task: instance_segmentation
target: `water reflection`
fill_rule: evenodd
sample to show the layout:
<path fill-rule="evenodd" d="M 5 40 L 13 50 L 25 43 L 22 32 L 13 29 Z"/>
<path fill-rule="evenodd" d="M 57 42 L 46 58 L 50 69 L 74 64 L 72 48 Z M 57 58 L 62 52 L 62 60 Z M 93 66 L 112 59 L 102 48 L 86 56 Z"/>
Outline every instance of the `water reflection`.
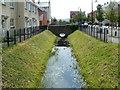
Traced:
<path fill-rule="evenodd" d="M 53 48 L 52 52 L 55 52 L 55 55 L 51 56 L 51 57 L 48 62 L 46 71 L 45 72 L 44 77 L 42 79 L 41 84 L 42 82 L 42 87 L 47 88 L 84 88 L 86 87 L 86 83 L 85 83 L 80 75 L 80 71 L 78 70 L 80 70 L 75 59 L 72 54 L 72 49 L 69 47 L 57 47 Z"/>

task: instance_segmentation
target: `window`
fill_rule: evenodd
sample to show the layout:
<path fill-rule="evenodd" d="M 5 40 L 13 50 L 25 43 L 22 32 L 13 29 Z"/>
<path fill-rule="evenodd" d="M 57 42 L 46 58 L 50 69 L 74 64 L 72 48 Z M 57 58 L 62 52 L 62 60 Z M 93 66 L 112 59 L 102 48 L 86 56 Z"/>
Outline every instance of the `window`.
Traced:
<path fill-rule="evenodd" d="M 29 11 L 29 3 L 27 1 L 27 8 Z"/>
<path fill-rule="evenodd" d="M 10 0 L 10 8 L 14 8 L 14 4 L 13 0 Z"/>
<path fill-rule="evenodd" d="M 35 5 L 34 7 L 34 14 L 35 12 Z"/>
<path fill-rule="evenodd" d="M 29 21 L 27 21 L 27 27 L 29 27 Z"/>
<path fill-rule="evenodd" d="M 35 14 L 37 14 L 37 7 L 35 7 Z"/>
<path fill-rule="evenodd" d="M 4 4 L 6 3 L 5 0 L 1 0 L 1 3 Z"/>
<path fill-rule="evenodd" d="M 29 9 L 28 9 L 30 12 L 31 8 L 31 4 L 29 2 Z"/>
<path fill-rule="evenodd" d="M 31 3 L 31 7 L 30 8 L 32 12 L 33 10 L 33 5 Z"/>
<path fill-rule="evenodd" d="M 24 6 L 26 10 L 27 8 L 27 3 L 28 2 L 24 1 Z"/>
<path fill-rule="evenodd" d="M 14 19 L 10 19 L 10 27 L 14 27 Z"/>
<path fill-rule="evenodd" d="M 32 7 L 32 11 L 34 12 L 34 4 Z"/>
<path fill-rule="evenodd" d="M 6 21 L 4 20 L 2 20 L 2 29 L 6 29 Z"/>
<path fill-rule="evenodd" d="M 29 26 L 33 25 L 32 24 L 30 19 L 29 22 Z"/>

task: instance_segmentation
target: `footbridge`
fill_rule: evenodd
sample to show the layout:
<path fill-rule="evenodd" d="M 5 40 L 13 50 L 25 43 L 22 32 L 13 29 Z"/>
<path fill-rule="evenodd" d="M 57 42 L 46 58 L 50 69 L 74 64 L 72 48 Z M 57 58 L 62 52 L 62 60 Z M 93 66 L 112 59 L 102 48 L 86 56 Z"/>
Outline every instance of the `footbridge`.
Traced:
<path fill-rule="evenodd" d="M 48 31 L 49 30 L 54 34 L 59 37 L 66 37 L 71 34 L 76 30 L 78 29 L 71 29 L 69 25 L 49 25 L 48 27 Z"/>

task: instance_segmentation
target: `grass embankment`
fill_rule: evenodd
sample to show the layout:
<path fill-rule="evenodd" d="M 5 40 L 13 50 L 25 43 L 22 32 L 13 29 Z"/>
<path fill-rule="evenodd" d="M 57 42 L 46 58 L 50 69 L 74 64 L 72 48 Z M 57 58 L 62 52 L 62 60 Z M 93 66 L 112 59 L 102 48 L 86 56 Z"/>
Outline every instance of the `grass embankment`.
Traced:
<path fill-rule="evenodd" d="M 85 34 L 79 31 L 77 31 L 68 37 L 70 41 L 70 43 L 73 48 L 74 53 L 77 59 L 79 65 L 81 69 L 81 72 L 82 74 L 89 86 L 87 87 L 94 88 L 113 88 L 118 87 L 118 44 L 109 43 L 105 43 Z"/>
<path fill-rule="evenodd" d="M 9 48 L 8 48 L 4 50 L 3 48 L 3 62 L 2 60 L 3 68 L 3 87 L 20 88 L 36 88 L 40 85 L 40 81 L 43 74 L 44 73 L 45 65 L 50 56 L 51 50 L 54 44 L 56 38 L 52 33 L 48 31 L 45 31 L 29 39 L 24 42 L 18 44 Z"/>

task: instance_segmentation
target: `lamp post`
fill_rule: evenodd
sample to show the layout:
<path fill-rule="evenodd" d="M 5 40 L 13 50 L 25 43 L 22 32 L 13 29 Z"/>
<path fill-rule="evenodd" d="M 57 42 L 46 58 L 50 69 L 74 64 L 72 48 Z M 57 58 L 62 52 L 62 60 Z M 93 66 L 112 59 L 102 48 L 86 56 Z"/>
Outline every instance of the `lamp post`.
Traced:
<path fill-rule="evenodd" d="M 92 21 L 91 31 L 91 35 L 92 37 L 93 25 L 93 21 L 94 23 L 93 18 L 93 0 L 91 1 L 91 5 L 92 13 L 91 11 Z"/>
<path fill-rule="evenodd" d="M 93 20 L 93 0 L 92 1 L 91 3 L 92 7 L 91 5 L 92 13 L 91 11 L 92 15 L 91 13 L 92 19 L 92 26 L 94 21 Z"/>
<path fill-rule="evenodd" d="M 94 14 L 93 7 L 93 0 L 91 2 L 91 7 L 92 11 L 91 9 L 92 13 L 91 11 L 92 21 L 92 25 L 91 30 L 91 34 L 92 36 L 93 27 L 94 19 L 93 14 L 94 16 L 93 12 Z M 97 2 L 97 0 L 94 1 Z"/>

